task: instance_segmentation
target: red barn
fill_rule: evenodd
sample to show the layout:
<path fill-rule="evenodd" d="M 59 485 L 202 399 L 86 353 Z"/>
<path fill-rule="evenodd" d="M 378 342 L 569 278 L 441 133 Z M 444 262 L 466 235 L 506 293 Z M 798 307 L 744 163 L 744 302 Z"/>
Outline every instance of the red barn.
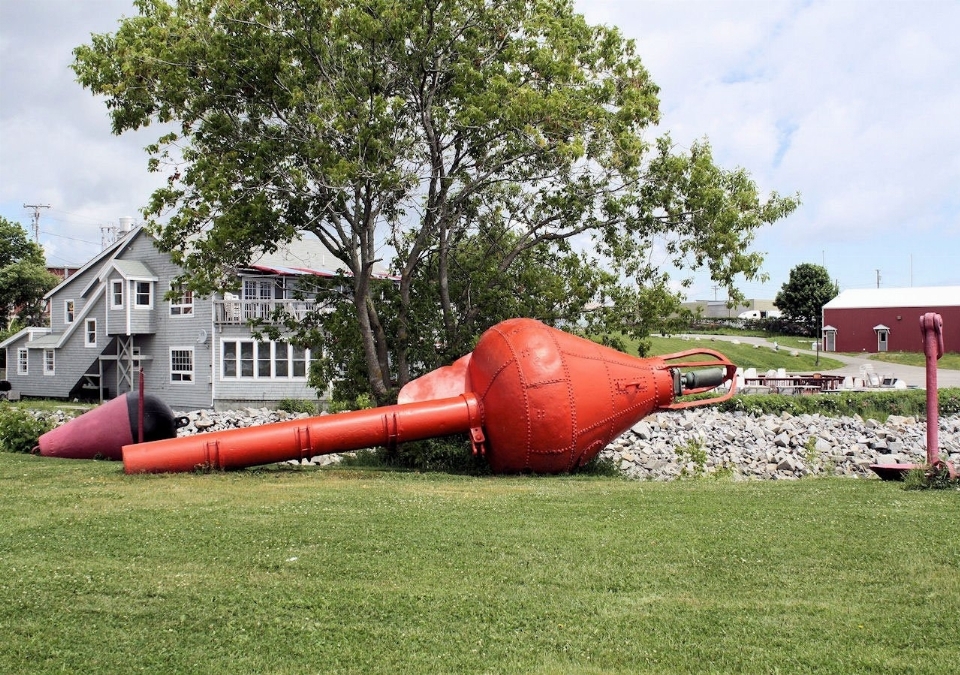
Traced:
<path fill-rule="evenodd" d="M 920 352 L 923 348 L 920 319 L 926 312 L 940 313 L 942 320 L 945 352 L 960 352 L 960 286 L 945 286 L 846 290 L 824 305 L 822 311 L 823 349 L 827 351 L 872 353 L 891 351 Z"/>

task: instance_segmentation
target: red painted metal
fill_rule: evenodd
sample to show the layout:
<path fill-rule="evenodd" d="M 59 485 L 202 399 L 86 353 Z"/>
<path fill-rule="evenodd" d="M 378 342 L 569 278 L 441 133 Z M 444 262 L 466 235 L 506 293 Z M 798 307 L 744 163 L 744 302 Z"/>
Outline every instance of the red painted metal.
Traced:
<path fill-rule="evenodd" d="M 926 408 L 927 412 L 926 431 L 926 467 L 937 470 L 946 467 L 952 477 L 958 473 L 954 467 L 941 461 L 939 454 L 939 408 L 937 362 L 944 354 L 943 321 L 939 313 L 929 312 L 919 317 L 924 349 L 926 370 Z M 910 462 L 884 465 L 870 465 L 872 470 L 885 480 L 902 480 L 906 473 L 919 466 Z"/>
<path fill-rule="evenodd" d="M 144 372 L 142 366 L 139 370 L 139 386 L 138 409 L 138 436 L 137 443 L 144 443 Z"/>
<path fill-rule="evenodd" d="M 42 435 L 34 451 L 42 456 L 78 459 L 122 459 L 122 448 L 136 442 L 139 437 L 149 441 L 174 438 L 178 427 L 188 423 L 187 418 L 176 418 L 170 408 L 157 397 L 128 392 L 97 407 Z"/>
<path fill-rule="evenodd" d="M 673 410 L 719 402 L 734 395 L 735 365 L 713 350 L 692 350 L 668 356 L 640 359 L 527 319 L 512 319 L 485 331 L 473 353 L 404 387 L 395 406 L 127 446 L 122 449 L 126 473 L 188 471 L 198 467 L 239 468 L 342 451 L 469 432 L 475 452 L 485 455 L 494 473 L 562 473 L 592 460 L 607 444 L 645 416 L 657 410 Z M 676 397 L 708 391 L 725 382 L 730 382 L 729 392 L 715 398 L 677 402 Z M 685 373 L 691 368 L 709 369 Z"/>
<path fill-rule="evenodd" d="M 932 467 L 940 466 L 938 433 L 939 425 L 939 414 L 937 368 L 937 361 L 942 357 L 944 350 L 942 317 L 935 313 L 926 313 L 920 319 L 921 330 L 923 335 L 926 371 L 927 445 L 927 464 Z"/>
<path fill-rule="evenodd" d="M 123 395 L 109 401 L 40 436 L 38 443 L 39 454 L 43 456 L 76 459 L 93 459 L 99 457 L 107 459 L 118 460 L 122 458 L 121 448 L 135 441 L 130 420 L 128 395 Z"/>

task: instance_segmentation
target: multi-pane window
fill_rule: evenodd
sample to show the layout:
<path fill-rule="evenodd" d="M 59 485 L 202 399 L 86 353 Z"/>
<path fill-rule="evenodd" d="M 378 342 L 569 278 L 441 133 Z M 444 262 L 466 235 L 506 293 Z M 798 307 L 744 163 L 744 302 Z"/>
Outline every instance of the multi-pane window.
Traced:
<path fill-rule="evenodd" d="M 44 349 L 44 375 L 55 375 L 55 351 L 52 349 Z"/>
<path fill-rule="evenodd" d="M 97 347 L 97 323 L 96 319 L 87 319 L 85 322 L 85 347 Z"/>
<path fill-rule="evenodd" d="M 282 342 L 261 342 L 250 340 L 224 340 L 221 355 L 221 373 L 223 378 L 283 379 L 306 378 L 310 359 L 310 352 L 305 348 Z"/>
<path fill-rule="evenodd" d="M 170 316 L 181 316 L 192 315 L 194 310 L 193 291 L 188 289 L 184 289 L 179 286 L 171 289 L 177 295 L 170 300 Z"/>
<path fill-rule="evenodd" d="M 142 308 L 152 308 L 152 283 L 145 281 L 137 281 L 135 284 L 135 306 Z"/>
<path fill-rule="evenodd" d="M 17 352 L 17 371 L 18 375 L 29 375 L 28 360 L 28 352 L 27 348 L 19 348 Z"/>
<path fill-rule="evenodd" d="M 111 283 L 111 308 L 115 309 L 123 307 L 124 284 L 124 280 L 113 280 Z"/>
<path fill-rule="evenodd" d="M 64 322 L 68 324 L 73 323 L 75 316 L 75 300 L 64 300 Z"/>
<path fill-rule="evenodd" d="M 194 378 L 194 352 L 192 347 L 190 348 L 171 348 L 170 353 L 170 369 L 172 382 L 193 382 Z"/>

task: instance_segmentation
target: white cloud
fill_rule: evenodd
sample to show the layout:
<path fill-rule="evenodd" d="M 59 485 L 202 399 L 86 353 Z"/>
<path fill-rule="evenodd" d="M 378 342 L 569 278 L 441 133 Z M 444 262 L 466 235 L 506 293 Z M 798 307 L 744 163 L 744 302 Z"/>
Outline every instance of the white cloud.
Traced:
<path fill-rule="evenodd" d="M 614 24 L 637 41 L 639 54 L 661 89 L 663 126 L 681 146 L 707 135 L 721 166 L 747 168 L 762 189 L 802 193 L 803 205 L 795 215 L 758 235 L 756 248 L 767 252 L 768 285 L 746 284 L 747 293 L 772 298 L 796 263 L 824 262 L 844 287 L 875 283 L 876 268 L 881 268 L 885 284 L 960 284 L 960 269 L 954 261 L 960 251 L 960 126 L 955 122 L 960 105 L 960 44 L 954 35 L 960 23 L 960 3 L 939 1 L 879 2 L 864 0 L 739 0 L 576 0 L 590 22 Z M 0 97 L 0 214 L 26 224 L 30 218 L 22 203 L 51 203 L 40 218 L 62 236 L 48 240 L 62 255 L 86 255 L 85 244 L 61 237 L 99 241 L 98 225 L 138 211 L 160 179 L 147 173 L 144 146 L 155 134 L 112 136 L 105 105 L 74 82 L 71 49 L 88 40 L 91 32 L 112 32 L 122 14 L 136 15 L 131 0 L 1 0 L 0 5 L 0 58 L 3 93 Z M 712 283 L 702 278 L 693 294 L 713 298 Z"/>

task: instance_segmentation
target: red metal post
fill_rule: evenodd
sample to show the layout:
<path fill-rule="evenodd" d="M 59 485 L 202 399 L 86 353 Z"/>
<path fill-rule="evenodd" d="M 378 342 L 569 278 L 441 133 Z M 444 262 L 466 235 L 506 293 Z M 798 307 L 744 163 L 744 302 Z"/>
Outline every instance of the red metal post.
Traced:
<path fill-rule="evenodd" d="M 927 426 L 926 434 L 927 442 L 927 464 L 932 467 L 936 467 L 940 465 L 938 432 L 939 428 L 938 411 L 938 397 L 937 360 L 943 356 L 944 346 L 942 317 L 936 313 L 926 313 L 920 319 L 926 362 L 926 392 Z"/>
<path fill-rule="evenodd" d="M 139 370 L 139 386 L 138 409 L 138 443 L 144 443 L 144 373 L 142 365 Z"/>

